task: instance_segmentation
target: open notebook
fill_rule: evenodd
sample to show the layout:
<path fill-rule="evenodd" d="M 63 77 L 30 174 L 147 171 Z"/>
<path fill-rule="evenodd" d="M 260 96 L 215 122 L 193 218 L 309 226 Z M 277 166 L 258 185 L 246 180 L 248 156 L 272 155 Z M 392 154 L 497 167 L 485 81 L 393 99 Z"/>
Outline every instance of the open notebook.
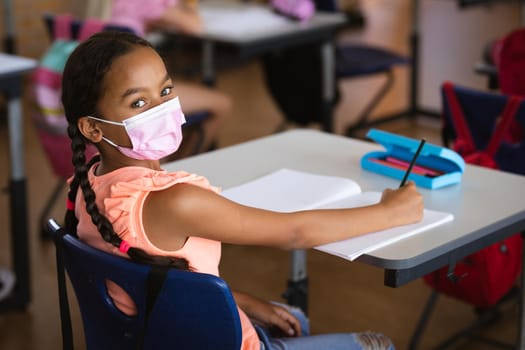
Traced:
<path fill-rule="evenodd" d="M 223 196 L 241 204 L 259 208 L 282 212 L 312 209 L 328 209 L 357 207 L 377 203 L 381 196 L 381 192 L 363 192 L 356 182 L 348 178 L 320 175 L 287 169 L 281 169 L 255 180 L 224 191 Z M 453 220 L 453 214 L 425 209 L 423 219 L 419 223 L 402 226 L 316 247 L 314 248 L 352 261 L 364 254 Z"/>

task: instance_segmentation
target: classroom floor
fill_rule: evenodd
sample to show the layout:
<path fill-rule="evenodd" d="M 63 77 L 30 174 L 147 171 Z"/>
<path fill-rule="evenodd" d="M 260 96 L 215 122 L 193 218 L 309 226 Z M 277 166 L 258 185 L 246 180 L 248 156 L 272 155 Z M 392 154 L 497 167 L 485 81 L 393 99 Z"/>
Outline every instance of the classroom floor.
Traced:
<path fill-rule="evenodd" d="M 358 263 L 353 263 L 313 250 L 308 252 L 309 296 L 309 314 L 314 333 L 374 330 L 383 332 L 392 338 L 398 349 L 406 349 L 430 290 L 419 280 L 397 289 L 384 287 L 382 270 Z M 455 1 L 421 0 L 419 15 L 422 38 L 422 56 L 419 92 L 421 106 L 439 111 L 439 86 L 446 78 L 470 86 L 484 88 L 486 83 L 484 78 L 473 73 L 473 64 L 479 59 L 484 43 L 498 37 L 520 24 L 520 7 L 511 3 L 458 10 Z M 25 312 L 11 312 L 0 314 L 0 349 L 59 349 L 61 344 L 53 243 L 40 240 L 37 219 L 55 180 L 35 136 L 26 102 L 25 106 L 25 149 L 28 184 L 32 301 Z M 235 104 L 233 112 L 219 139 L 219 148 L 273 133 L 284 118 L 266 90 L 258 60 L 249 60 L 234 68 L 226 68 L 219 73 L 217 86 L 232 96 Z M 221 273 L 233 288 L 273 300 L 282 300 L 281 295 L 285 288 L 289 264 L 289 253 L 275 249 L 224 245 Z M 366 27 L 345 32 L 340 40 L 357 40 L 386 46 L 407 53 L 411 21 L 411 0 L 363 0 L 362 4 L 367 20 Z M 422 340 L 420 349 L 429 349 L 477 317 L 470 306 L 442 296 Z M 370 78 L 341 83 L 342 100 L 336 111 L 336 131 L 341 132 L 347 124 L 353 121 L 373 89 L 377 88 L 381 78 Z M 385 129 L 416 137 L 425 136 L 430 142 L 439 143 L 439 120 L 422 117 L 414 121 L 406 120 L 380 125 Z M 373 115 L 380 116 L 407 107 L 407 69 L 401 67 L 396 73 L 396 82 L 392 91 Z M 500 319 L 482 333 L 500 340 L 512 341 L 516 338 L 517 306 L 512 304 L 502 312 Z M 2 190 L 0 199 L 0 267 L 11 266 L 8 214 L 8 196 Z M 2 169 L 7 169 L 7 127 L 0 123 L 0 162 Z M 79 350 L 83 348 L 81 326 L 77 307 L 73 304 L 74 329 Z M 453 349 L 492 349 L 476 342 L 462 341 Z M 7 183 L 7 170 L 0 171 L 0 186 L 5 187 Z M 52 214 L 60 219 L 64 209 L 61 202 Z"/>

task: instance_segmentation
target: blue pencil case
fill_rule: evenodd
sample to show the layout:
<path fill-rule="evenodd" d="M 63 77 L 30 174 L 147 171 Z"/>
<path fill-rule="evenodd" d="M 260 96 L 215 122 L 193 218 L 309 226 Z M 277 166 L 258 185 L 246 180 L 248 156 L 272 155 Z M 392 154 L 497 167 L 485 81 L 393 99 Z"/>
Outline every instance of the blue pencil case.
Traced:
<path fill-rule="evenodd" d="M 453 150 L 430 143 L 425 143 L 407 180 L 415 181 L 415 185 L 431 189 L 436 189 L 455 184 L 460 182 L 465 165 L 463 158 Z M 365 154 L 361 159 L 361 165 L 363 169 L 401 180 L 404 176 L 409 165 L 420 143 L 420 140 L 407 137 L 375 129 L 371 129 L 366 136 L 376 142 L 384 146 L 385 151 L 375 151 Z"/>

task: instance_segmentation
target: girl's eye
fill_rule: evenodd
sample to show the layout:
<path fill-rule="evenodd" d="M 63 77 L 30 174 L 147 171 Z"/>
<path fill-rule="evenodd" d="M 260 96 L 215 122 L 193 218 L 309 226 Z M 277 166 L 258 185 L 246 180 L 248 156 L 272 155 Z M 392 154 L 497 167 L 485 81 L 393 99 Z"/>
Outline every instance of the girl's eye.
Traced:
<path fill-rule="evenodd" d="M 161 92 L 161 96 L 166 96 L 170 94 L 171 94 L 172 90 L 172 87 L 168 87 L 164 88 Z"/>
<path fill-rule="evenodd" d="M 132 107 L 135 108 L 140 108 L 144 107 L 146 103 L 145 101 L 141 99 L 142 100 L 138 100 L 132 103 Z"/>

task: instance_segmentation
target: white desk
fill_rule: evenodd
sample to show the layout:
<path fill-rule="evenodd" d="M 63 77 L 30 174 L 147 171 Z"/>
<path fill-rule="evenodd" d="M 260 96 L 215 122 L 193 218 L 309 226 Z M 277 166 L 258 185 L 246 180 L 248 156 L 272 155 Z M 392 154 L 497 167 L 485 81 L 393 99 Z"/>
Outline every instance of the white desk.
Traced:
<path fill-rule="evenodd" d="M 0 53 L 0 90 L 8 97 L 8 113 L 7 120 L 9 131 L 9 161 L 10 181 L 9 185 L 11 238 L 13 269 L 16 276 L 16 284 L 12 295 L 0 302 L 0 311 L 12 309 L 24 309 L 30 300 L 29 244 L 28 240 L 26 186 L 24 160 L 22 111 L 21 100 L 23 85 L 23 75 L 37 66 L 35 60 Z"/>
<path fill-rule="evenodd" d="M 420 189 L 427 208 L 454 213 L 454 221 L 360 257 L 357 261 L 384 269 L 385 285 L 395 287 L 405 284 L 515 233 L 525 230 L 525 177 L 475 166 L 466 165 L 462 183 L 437 190 Z M 357 181 L 364 191 L 379 191 L 387 187 L 397 188 L 400 181 L 360 169 L 360 157 L 369 151 L 381 149 L 379 145 L 312 130 L 295 130 L 266 137 L 171 163 L 164 166 L 168 170 L 184 170 L 204 175 L 215 185 L 225 189 L 249 181 L 273 171 L 284 167 L 322 174 L 349 177 Z M 299 282 L 306 278 L 305 251 L 294 251 L 291 282 Z M 298 300 L 304 303 L 306 296 L 299 295 Z"/>
<path fill-rule="evenodd" d="M 322 72 L 323 92 L 324 130 L 332 131 L 332 103 L 335 92 L 334 87 L 335 71 L 333 39 L 335 31 L 346 22 L 344 15 L 339 13 L 316 13 L 313 18 L 306 22 L 300 22 L 288 19 L 275 14 L 269 7 L 255 4 L 227 1 L 209 0 L 199 2 L 199 10 L 203 18 L 204 30 L 197 38 L 202 41 L 202 56 L 201 60 L 203 81 L 208 84 L 213 84 L 215 79 L 214 65 L 215 45 L 220 44 L 234 47 L 241 58 L 250 57 L 267 53 L 276 50 L 308 44 L 318 43 L 321 51 L 323 65 Z"/>

